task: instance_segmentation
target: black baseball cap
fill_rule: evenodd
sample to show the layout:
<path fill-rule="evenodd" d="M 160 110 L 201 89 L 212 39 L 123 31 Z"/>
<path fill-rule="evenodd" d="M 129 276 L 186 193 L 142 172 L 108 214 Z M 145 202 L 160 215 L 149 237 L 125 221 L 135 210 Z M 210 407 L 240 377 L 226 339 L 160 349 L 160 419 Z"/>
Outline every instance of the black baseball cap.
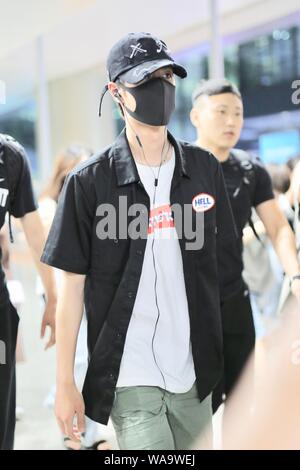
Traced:
<path fill-rule="evenodd" d="M 150 77 L 152 73 L 161 68 L 169 66 L 173 69 L 174 73 L 184 79 L 187 75 L 186 69 L 182 66 L 176 63 L 171 56 L 166 44 L 163 41 L 149 33 L 141 32 L 139 33 L 130 33 L 118 41 L 112 48 L 109 53 L 106 64 L 109 81 L 115 82 L 118 78 L 131 84 L 136 84 Z M 99 115 L 101 115 L 101 103 L 104 95 L 107 90 L 107 84 L 102 93 L 99 111 Z"/>
<path fill-rule="evenodd" d="M 129 33 L 115 44 L 112 48 L 107 59 L 107 69 L 109 80 L 114 82 L 118 77 L 131 84 L 135 84 L 145 79 L 158 69 L 167 66 L 171 66 L 175 74 L 184 79 L 187 75 L 185 68 L 175 62 L 171 56 L 166 44 L 161 40 L 149 33 L 141 33 Z"/>

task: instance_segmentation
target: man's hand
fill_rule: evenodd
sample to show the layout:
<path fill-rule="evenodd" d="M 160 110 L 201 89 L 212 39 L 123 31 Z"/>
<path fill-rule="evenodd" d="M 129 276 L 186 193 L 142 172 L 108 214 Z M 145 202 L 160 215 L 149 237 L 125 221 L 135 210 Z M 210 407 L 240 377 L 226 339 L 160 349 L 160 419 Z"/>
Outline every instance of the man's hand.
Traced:
<path fill-rule="evenodd" d="M 299 304 L 300 304 L 300 279 L 294 279 L 292 282 L 291 287 L 291 291 L 295 297 L 296 297 Z"/>
<path fill-rule="evenodd" d="M 55 414 L 62 433 L 67 436 L 73 441 L 80 442 L 80 434 L 85 431 L 85 415 L 84 417 L 85 408 L 83 398 L 73 383 L 69 385 L 58 385 L 57 389 L 55 405 Z M 77 425 L 74 425 L 74 419 L 76 416 Z"/>
<path fill-rule="evenodd" d="M 46 350 L 51 347 L 55 344 L 56 337 L 55 336 L 55 326 L 56 300 L 54 299 L 55 300 L 50 300 L 46 302 L 45 310 L 44 313 L 41 326 L 41 338 L 45 338 L 46 327 L 49 326 L 51 331 L 50 338 L 45 347 L 45 351 Z"/>

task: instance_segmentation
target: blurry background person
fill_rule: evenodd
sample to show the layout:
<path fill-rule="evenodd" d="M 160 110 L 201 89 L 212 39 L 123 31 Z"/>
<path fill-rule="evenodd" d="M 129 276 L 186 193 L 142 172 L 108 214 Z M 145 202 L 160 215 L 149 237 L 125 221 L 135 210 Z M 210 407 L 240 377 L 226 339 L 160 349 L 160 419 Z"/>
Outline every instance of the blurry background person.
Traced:
<path fill-rule="evenodd" d="M 53 170 L 48 182 L 43 189 L 39 198 L 39 211 L 42 218 L 43 224 L 48 234 L 50 228 L 56 211 L 57 202 L 66 177 L 75 167 L 75 166 L 84 161 L 92 155 L 92 151 L 88 148 L 77 144 L 73 144 L 66 148 L 66 149 L 59 153 L 54 162 L 53 166 Z"/>
<path fill-rule="evenodd" d="M 300 200 L 300 195 L 297 196 L 298 192 L 298 188 L 300 179 L 300 157 L 296 157 L 291 159 L 287 162 L 287 166 L 291 172 L 290 177 L 290 184 L 287 190 L 283 193 L 279 195 L 278 201 L 281 209 L 284 213 L 294 231 L 295 204 L 296 202 Z"/>
<path fill-rule="evenodd" d="M 44 337 L 47 326 L 51 328 L 51 336 L 45 348 L 52 346 L 55 342 L 55 322 L 56 292 L 53 269 L 49 269 L 40 263 L 40 257 L 45 241 L 43 227 L 37 209 L 33 193 L 30 171 L 24 148 L 9 136 L 0 134 L 0 192 L 1 196 L 0 205 L 0 227 L 4 225 L 6 213 L 9 212 L 9 221 L 11 216 L 19 218 L 34 260 L 41 276 L 45 290 L 46 303 L 41 328 L 41 336 Z M 13 449 L 14 439 L 16 398 L 15 357 L 16 343 L 19 319 L 17 312 L 10 299 L 4 272 L 1 265 L 0 276 L 0 340 L 5 344 L 6 352 L 4 364 L 0 364 L 0 449 Z"/>
<path fill-rule="evenodd" d="M 271 346 L 272 338 L 270 334 L 275 328 L 280 326 L 280 319 L 278 315 L 278 310 L 279 300 L 284 278 L 284 272 L 277 255 L 269 238 L 266 233 L 265 227 L 253 209 L 253 219 L 257 237 L 249 226 L 245 227 L 243 233 L 243 255 L 244 267 L 243 276 L 250 290 L 250 297 L 256 335 L 255 352 L 255 393 L 261 393 L 258 389 L 261 382 L 260 378 L 267 373 L 267 366 L 268 356 L 271 350 Z M 288 190 L 290 183 L 291 172 L 289 168 L 286 164 L 270 164 L 266 166 L 271 178 L 274 194 L 277 201 Z"/>
<path fill-rule="evenodd" d="M 55 159 L 52 174 L 48 182 L 39 199 L 39 211 L 46 232 L 48 235 L 56 210 L 57 202 L 66 177 L 77 165 L 86 160 L 92 155 L 92 151 L 88 148 L 84 146 L 76 144 L 72 144 L 60 153 Z M 88 364 L 87 335 L 87 322 L 84 314 L 81 324 L 78 337 L 75 359 L 74 373 L 78 388 L 82 388 Z M 106 440 L 108 432 L 107 427 L 93 421 L 87 417 L 86 420 L 86 429 L 83 441 L 84 446 L 93 450 L 105 450 L 110 448 Z M 81 444 L 72 440 L 64 435 L 64 445 L 67 449 L 74 450 L 81 450 Z M 55 396 L 56 390 L 54 385 L 45 401 L 46 406 L 54 407 Z M 37 291 L 40 296 L 44 296 L 44 291 L 40 279 L 38 279 Z M 55 270 L 56 279 L 58 289 L 60 284 L 60 270 Z"/>
<path fill-rule="evenodd" d="M 238 249 L 233 245 L 230 250 L 221 249 L 218 255 L 220 283 L 224 354 L 224 377 L 213 393 L 213 407 L 215 412 L 222 402 L 224 395 L 229 396 L 255 344 L 255 333 L 248 287 L 243 279 L 242 242 L 243 230 L 247 223 L 253 226 L 251 216 L 252 208 L 255 208 L 265 228 L 285 271 L 292 280 L 292 291 L 300 302 L 300 269 L 293 232 L 274 199 L 270 177 L 263 165 L 245 152 L 233 149 L 239 139 L 243 124 L 243 104 L 241 94 L 235 85 L 225 79 L 214 79 L 200 82 L 193 95 L 193 107 L 190 114 L 192 123 L 196 128 L 198 137 L 197 142 L 199 146 L 212 152 L 221 163 L 226 185 L 239 235 Z"/>
<path fill-rule="evenodd" d="M 264 320 L 275 315 L 277 311 L 280 292 L 284 274 L 276 254 L 266 234 L 265 227 L 256 215 L 255 229 L 260 238 L 255 237 L 253 230 L 249 227 L 244 228 L 244 250 L 243 254 L 244 262 L 244 277 L 250 289 L 252 306 L 257 328 L 257 333 L 260 328 L 261 322 L 258 315 L 265 315 Z M 295 194 L 299 185 L 300 177 L 300 169 L 299 158 L 288 160 L 287 164 L 270 164 L 266 166 L 271 178 L 274 193 L 280 208 L 288 220 L 294 230 L 295 204 Z"/>
<path fill-rule="evenodd" d="M 272 327 L 272 323 L 276 320 L 276 316 L 284 272 L 271 242 L 266 233 L 265 227 L 254 210 L 252 217 L 254 223 L 256 235 L 253 231 L 252 228 L 248 226 L 243 229 L 243 255 L 244 267 L 243 276 L 250 290 L 250 297 L 256 332 L 256 338 L 264 336 Z M 265 166 L 270 176 L 275 197 L 277 200 L 289 189 L 291 172 L 286 164 L 270 164 Z"/>
<path fill-rule="evenodd" d="M 16 279 L 11 269 L 10 260 L 10 249 L 9 234 L 7 224 L 0 229 L 0 244 L 2 259 L 2 266 L 5 273 L 10 299 L 13 305 L 17 311 L 20 317 L 20 311 L 24 303 L 25 299 L 25 294 L 23 286 L 20 280 Z M 16 347 L 16 363 L 20 363 L 25 361 L 25 357 L 22 333 L 21 324 L 19 324 Z M 23 407 L 17 404 L 16 409 L 16 420 L 21 419 L 24 413 Z"/>
<path fill-rule="evenodd" d="M 290 222 L 295 234 L 296 244 L 299 258 L 300 252 L 300 163 L 298 162 L 295 166 L 292 172 L 291 183 L 290 187 L 287 193 L 287 200 L 291 202 L 291 208 L 294 216 Z M 278 313 L 284 322 L 285 318 L 286 312 L 294 311 L 296 307 L 294 303 L 294 300 L 291 294 L 291 283 L 289 278 L 285 275 L 280 295 L 278 310 Z"/>

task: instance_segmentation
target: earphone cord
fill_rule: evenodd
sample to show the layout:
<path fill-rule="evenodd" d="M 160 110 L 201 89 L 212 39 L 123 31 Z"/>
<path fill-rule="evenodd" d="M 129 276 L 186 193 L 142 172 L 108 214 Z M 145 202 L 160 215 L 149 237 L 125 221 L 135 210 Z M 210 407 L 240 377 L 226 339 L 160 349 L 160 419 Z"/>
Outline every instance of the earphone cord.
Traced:
<path fill-rule="evenodd" d="M 130 123 L 126 118 L 126 113 L 124 113 L 126 124 L 128 124 L 132 131 L 134 133 L 139 146 L 141 149 L 143 157 L 147 165 L 150 169 L 152 172 L 154 176 L 154 182 L 155 188 L 158 184 L 158 181 L 162 164 L 165 160 L 168 154 L 171 145 L 169 141 L 168 142 L 168 147 L 164 157 L 163 159 L 163 154 L 166 142 L 167 141 L 166 136 L 166 131 L 167 129 L 165 127 L 164 138 L 164 143 L 162 148 L 161 159 L 158 171 L 158 174 L 156 175 L 152 167 L 149 163 L 146 157 L 143 146 L 139 137 L 133 128 Z"/>
<path fill-rule="evenodd" d="M 157 312 L 157 316 L 153 333 L 151 344 L 153 358 L 162 378 L 164 386 L 163 391 L 162 404 L 158 412 L 159 415 L 164 405 L 164 401 L 166 392 L 166 383 L 164 375 L 161 369 L 158 364 L 155 353 L 154 346 L 154 342 L 158 324 L 160 317 L 160 309 L 158 304 L 157 285 L 157 281 L 158 277 L 157 273 L 155 256 L 154 251 L 154 241 L 155 243 L 154 232 L 153 235 L 151 247 L 153 263 L 154 271 L 155 275 L 154 286 L 155 297 L 155 301 Z M 154 208 L 154 206 L 156 198 L 156 194 L 157 186 L 155 186 L 154 191 L 153 203 L 152 204 Z"/>
<path fill-rule="evenodd" d="M 158 324 L 160 317 L 160 309 L 158 304 L 157 287 L 157 278 L 158 280 L 157 271 L 154 250 L 154 245 L 155 239 L 153 233 L 153 237 L 151 245 L 153 264 L 155 276 L 154 284 L 155 300 L 156 307 L 157 311 L 157 316 L 155 324 L 152 338 L 151 342 L 152 354 L 156 365 L 159 371 L 163 381 L 163 391 L 162 404 L 158 412 L 159 416 L 164 405 L 164 401 L 166 393 L 166 383 L 164 375 L 161 369 L 158 364 L 155 353 L 154 346 L 154 342 Z M 164 142 L 161 155 L 161 160 L 157 176 L 154 173 L 155 180 L 154 187 L 154 192 L 153 196 L 152 207 L 154 207 L 156 202 L 156 191 L 157 189 L 159 176 L 163 160 L 163 154 L 166 142 L 166 138 L 164 138 Z M 131 125 L 126 118 L 126 121 L 135 135 L 138 143 L 142 151 L 145 160 L 147 164 L 151 169 L 153 171 L 146 158 L 144 150 L 141 142 L 138 136 Z M 168 150 L 169 152 L 170 144 L 169 142 Z M 165 137 L 166 135 L 166 129 L 165 130 Z"/>
<path fill-rule="evenodd" d="M 154 184 L 157 188 L 161 167 L 167 156 L 170 149 L 170 142 L 168 142 L 168 146 L 164 158 L 163 157 L 163 153 L 166 142 L 166 139 L 164 139 L 164 142 L 162 150 L 161 159 L 157 175 L 155 173 L 152 167 L 149 163 L 147 159 L 142 145 L 141 147 L 142 153 L 145 161 L 148 166 L 151 170 L 154 176 Z"/>
<path fill-rule="evenodd" d="M 162 378 L 164 386 L 163 391 L 162 404 L 158 414 L 161 412 L 164 402 L 166 391 L 166 383 L 164 375 L 161 369 L 158 364 L 154 348 L 154 342 L 158 324 L 160 317 L 160 310 L 158 302 L 157 287 L 157 281 L 158 277 L 157 272 L 155 256 L 154 251 L 154 247 L 155 237 L 153 232 L 153 237 L 151 247 L 155 277 L 154 286 L 155 297 L 155 301 L 157 312 L 157 316 L 154 329 L 151 343 L 153 358 Z M 158 172 L 157 178 L 155 180 L 155 185 L 153 198 L 152 205 L 153 209 L 155 207 L 156 199 L 156 194 L 161 166 L 163 161 L 163 153 L 165 145 L 166 139 L 164 139 L 164 144 L 162 150 L 160 166 Z M 169 152 L 169 146 L 168 149 Z"/>

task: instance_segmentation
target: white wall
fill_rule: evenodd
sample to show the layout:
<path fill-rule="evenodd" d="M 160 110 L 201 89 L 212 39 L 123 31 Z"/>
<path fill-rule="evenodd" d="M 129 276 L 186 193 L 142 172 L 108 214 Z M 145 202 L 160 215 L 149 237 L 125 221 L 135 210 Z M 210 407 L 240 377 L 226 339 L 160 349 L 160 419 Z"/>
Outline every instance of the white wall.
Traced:
<path fill-rule="evenodd" d="M 78 143 L 85 144 L 91 147 L 96 151 L 109 144 L 115 139 L 115 129 L 112 111 L 112 101 L 108 93 L 105 96 L 102 108 L 102 117 L 98 118 L 98 112 L 99 100 L 102 89 L 106 82 L 106 75 L 104 70 L 99 66 L 71 76 L 49 82 L 50 124 L 52 151 L 55 155 L 60 150 L 72 143 Z"/>

